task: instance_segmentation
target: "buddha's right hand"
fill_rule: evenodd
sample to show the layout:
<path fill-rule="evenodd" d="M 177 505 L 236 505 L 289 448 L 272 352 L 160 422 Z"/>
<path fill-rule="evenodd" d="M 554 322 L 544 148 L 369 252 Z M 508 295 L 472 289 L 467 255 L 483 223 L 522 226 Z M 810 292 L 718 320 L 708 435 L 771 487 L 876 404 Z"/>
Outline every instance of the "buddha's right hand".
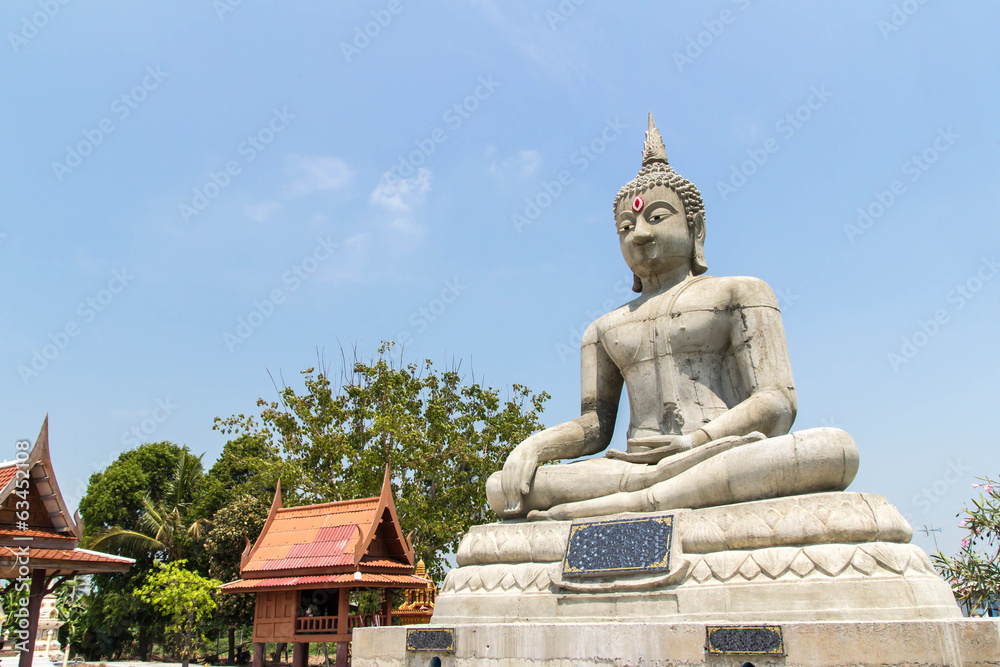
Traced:
<path fill-rule="evenodd" d="M 532 479 L 538 466 L 538 449 L 530 438 L 514 448 L 504 464 L 501 476 L 501 487 L 505 502 L 505 511 L 509 513 L 519 513 L 522 507 L 523 497 L 529 492 Z"/>

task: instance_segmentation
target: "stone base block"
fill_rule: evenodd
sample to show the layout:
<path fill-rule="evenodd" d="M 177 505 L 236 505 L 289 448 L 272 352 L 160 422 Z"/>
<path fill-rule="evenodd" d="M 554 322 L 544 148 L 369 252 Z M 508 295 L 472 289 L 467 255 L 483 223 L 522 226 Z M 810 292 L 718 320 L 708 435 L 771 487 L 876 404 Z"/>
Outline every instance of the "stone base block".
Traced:
<path fill-rule="evenodd" d="M 581 577 L 563 568 L 572 521 L 506 522 L 473 527 L 463 540 L 457 554 L 458 567 L 448 573 L 438 597 L 432 622 L 437 625 L 540 622 L 549 623 L 596 623 L 606 619 L 653 623 L 719 621 L 748 623 L 760 618 L 783 622 L 921 621 L 961 619 L 961 614 L 949 586 L 939 577 L 925 551 L 908 543 L 912 533 L 906 521 L 881 495 L 838 492 L 815 494 L 672 512 L 673 540 L 670 550 L 670 572 L 634 573 Z M 639 518 L 664 516 L 657 514 L 618 515 Z"/>
<path fill-rule="evenodd" d="M 884 622 L 794 622 L 777 624 L 781 630 L 781 655 L 735 654 L 709 654 L 707 643 L 707 623 L 647 623 L 637 622 L 468 624 L 454 627 L 454 644 L 451 652 L 408 650 L 405 627 L 358 628 L 353 632 L 353 666 L 358 667 L 459 667 L 484 666 L 507 667 L 598 667 L 621 666 L 668 667 L 768 665 L 826 667 L 877 667 L 906 665 L 963 667 L 1000 666 L 1000 623 L 991 619 L 956 619 L 952 620 Z M 760 617 L 755 624 L 768 622 Z M 428 631 L 436 626 L 421 626 Z"/>

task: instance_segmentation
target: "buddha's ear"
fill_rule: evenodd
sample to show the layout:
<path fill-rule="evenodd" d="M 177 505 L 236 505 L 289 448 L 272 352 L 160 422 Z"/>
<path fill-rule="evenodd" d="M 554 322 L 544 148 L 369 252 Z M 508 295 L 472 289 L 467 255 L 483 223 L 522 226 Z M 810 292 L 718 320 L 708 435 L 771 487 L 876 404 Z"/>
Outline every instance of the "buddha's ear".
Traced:
<path fill-rule="evenodd" d="M 633 274 L 634 279 L 632 288 L 633 292 L 640 293 L 642 292 L 642 284 L 641 280 L 637 274 Z"/>
<path fill-rule="evenodd" d="M 694 216 L 691 227 L 693 239 L 692 258 L 692 274 L 699 275 L 707 272 L 707 266 L 704 251 L 704 244 L 706 233 L 706 229 L 704 221 L 704 214 L 700 212 Z"/>

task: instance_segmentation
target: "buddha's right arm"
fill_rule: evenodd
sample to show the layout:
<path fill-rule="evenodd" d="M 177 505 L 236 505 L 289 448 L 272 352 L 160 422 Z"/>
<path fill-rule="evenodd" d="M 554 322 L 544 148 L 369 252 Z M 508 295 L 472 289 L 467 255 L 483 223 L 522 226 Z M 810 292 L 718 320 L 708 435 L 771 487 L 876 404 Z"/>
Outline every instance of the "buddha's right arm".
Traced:
<path fill-rule="evenodd" d="M 544 437 L 538 442 L 538 462 L 580 457 L 595 454 L 607 448 L 612 438 L 624 382 L 620 371 L 601 344 L 596 324 L 592 324 L 584 333 L 581 348 L 581 417 L 546 430 L 536 435 Z"/>
<path fill-rule="evenodd" d="M 581 375 L 582 387 L 581 416 L 575 419 L 536 433 L 517 446 L 508 457 L 502 470 L 501 485 L 505 499 L 505 512 L 520 512 L 522 497 L 528 493 L 538 464 L 548 461 L 581 457 L 597 453 L 607 448 L 611 441 L 623 384 L 621 373 L 601 345 L 595 325 L 592 324 L 584 333 L 581 349 Z"/>

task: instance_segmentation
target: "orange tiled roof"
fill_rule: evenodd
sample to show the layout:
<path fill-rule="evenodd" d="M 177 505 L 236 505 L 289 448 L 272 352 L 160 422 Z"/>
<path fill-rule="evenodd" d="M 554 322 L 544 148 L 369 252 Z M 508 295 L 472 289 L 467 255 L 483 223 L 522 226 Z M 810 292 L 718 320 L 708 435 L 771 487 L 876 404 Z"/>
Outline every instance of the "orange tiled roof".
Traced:
<path fill-rule="evenodd" d="M 359 566 L 361 568 L 402 568 L 411 569 L 409 565 L 398 561 L 385 558 L 374 558 L 366 557 L 361 559 Z"/>
<path fill-rule="evenodd" d="M 53 549 L 28 547 L 28 556 L 30 567 L 67 573 L 72 572 L 83 574 L 101 572 L 125 572 L 135 563 L 133 559 L 80 549 Z M 17 571 L 19 548 L 0 548 L 0 577 L 9 578 Z"/>
<path fill-rule="evenodd" d="M 11 463 L 10 465 L 0 468 L 0 489 L 4 488 L 15 476 L 18 468 L 15 463 Z"/>
<path fill-rule="evenodd" d="M 33 561 L 38 560 L 79 563 L 133 564 L 133 559 L 80 549 L 53 549 L 29 548 L 29 558 Z"/>
<path fill-rule="evenodd" d="M 262 589 L 297 587 L 306 587 L 315 585 L 348 584 L 353 587 L 368 585 L 386 587 L 411 588 L 425 588 L 427 580 L 411 575 L 361 573 L 361 578 L 357 579 L 354 573 L 344 574 L 299 576 L 293 577 L 278 577 L 258 579 L 242 579 L 222 585 L 220 589 L 226 592 L 247 592 Z"/>
<path fill-rule="evenodd" d="M 260 542 L 240 571 L 242 575 L 280 570 L 354 566 L 356 543 L 363 538 L 376 519 L 379 497 L 368 498 L 316 505 L 278 509 L 271 524 L 260 538 Z"/>
<path fill-rule="evenodd" d="M 30 528 L 25 530 L 20 530 L 14 527 L 8 526 L 0 526 L 0 538 L 17 537 L 23 537 L 42 538 L 62 540 L 73 542 L 77 541 L 76 535 L 71 535 L 50 530 L 46 530 Z M 2 479 L 0 479 L 0 485 L 2 485 Z"/>

